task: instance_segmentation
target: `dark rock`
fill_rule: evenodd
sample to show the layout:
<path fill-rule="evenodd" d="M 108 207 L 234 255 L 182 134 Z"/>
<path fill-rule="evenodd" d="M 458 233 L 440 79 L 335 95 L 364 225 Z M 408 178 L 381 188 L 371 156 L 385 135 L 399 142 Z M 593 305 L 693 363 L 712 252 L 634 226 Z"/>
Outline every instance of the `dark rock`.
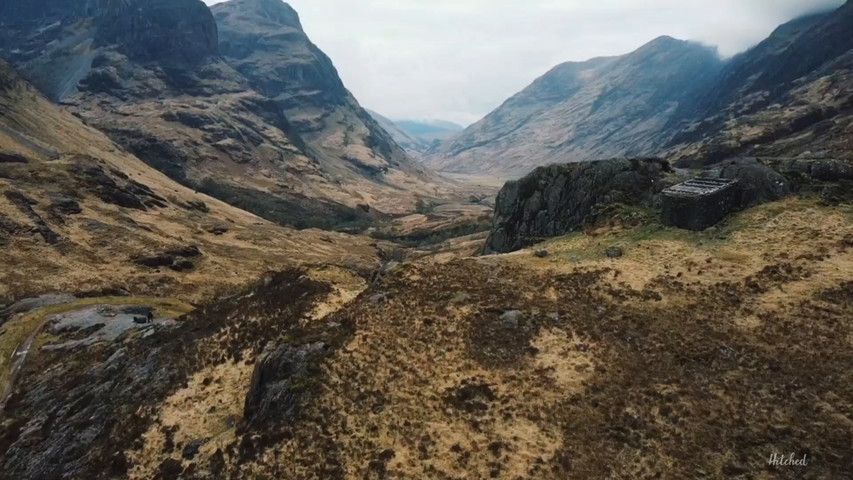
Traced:
<path fill-rule="evenodd" d="M 666 186 L 664 175 L 671 170 L 667 162 L 658 159 L 616 159 L 592 162 L 541 167 L 520 180 L 508 182 L 497 197 L 494 225 L 483 253 L 504 253 L 521 249 L 545 238 L 557 236 L 571 232 L 607 206 L 619 203 L 651 207 L 657 194 Z"/>
<path fill-rule="evenodd" d="M 37 231 L 49 245 L 58 245 L 61 241 L 61 237 L 54 231 L 50 227 L 32 207 L 38 203 L 36 201 L 17 191 L 7 191 L 5 194 L 6 198 L 31 220 L 35 225 Z"/>
<path fill-rule="evenodd" d="M 152 268 L 169 267 L 175 260 L 174 256 L 160 254 L 158 255 L 149 255 L 137 257 L 132 261 L 138 265 Z"/>
<path fill-rule="evenodd" d="M 206 203 L 200 200 L 191 200 L 181 205 L 188 210 L 197 211 L 203 213 L 209 213 L 209 208 Z"/>
<path fill-rule="evenodd" d="M 503 325 L 509 328 L 518 328 L 520 324 L 523 320 L 524 316 L 523 312 L 516 310 L 508 311 L 504 313 L 500 316 L 500 320 Z"/>
<path fill-rule="evenodd" d="M 297 346 L 287 344 L 276 346 L 269 345 L 260 356 L 254 370 L 244 409 L 244 427 L 251 430 L 268 428 L 270 424 L 287 424 L 295 418 L 299 410 L 300 404 L 308 389 L 311 375 L 311 363 L 319 361 L 325 350 L 325 346 L 322 342 L 307 345 Z"/>
<path fill-rule="evenodd" d="M 842 204 L 853 204 L 853 181 L 844 180 L 840 180 L 837 184 L 833 185 L 825 186 L 820 193 L 821 200 L 824 205 L 835 206 Z"/>
<path fill-rule="evenodd" d="M 0 164 L 5 163 L 20 163 L 24 164 L 29 163 L 28 159 L 22 155 L 14 152 L 0 151 Z"/>
<path fill-rule="evenodd" d="M 736 202 L 736 208 L 745 209 L 761 204 L 780 200 L 788 196 L 792 193 L 789 180 L 777 171 L 755 159 L 737 159 L 725 163 L 720 172 L 720 177 L 738 181 L 738 198 Z"/>
<path fill-rule="evenodd" d="M 546 258 L 549 256 L 549 252 L 548 251 L 543 249 L 544 250 L 539 250 L 535 251 L 534 255 L 539 258 Z"/>
<path fill-rule="evenodd" d="M 150 268 L 158 268 L 167 267 L 175 271 L 182 272 L 192 270 L 195 266 L 190 258 L 195 258 L 201 255 L 201 251 L 196 246 L 189 246 L 185 247 L 180 247 L 164 251 L 164 252 L 155 254 L 138 256 L 131 260 L 138 265 Z"/>
<path fill-rule="evenodd" d="M 369 299 L 370 302 L 376 304 L 382 303 L 386 301 L 387 301 L 387 294 L 383 293 L 378 293 L 370 296 Z"/>
<path fill-rule="evenodd" d="M 155 478 L 157 480 L 177 480 L 183 471 L 182 461 L 175 459 L 169 458 L 162 461 L 158 468 Z"/>
<path fill-rule="evenodd" d="M 146 210 L 150 208 L 163 208 L 167 206 L 166 200 L 156 194 L 147 186 L 130 179 L 120 172 L 112 171 L 108 174 L 100 165 L 92 164 L 87 161 L 75 164 L 70 168 L 72 172 L 85 189 L 93 192 L 102 201 L 122 207 L 140 210 Z"/>
<path fill-rule="evenodd" d="M 184 272 L 189 271 L 195 268 L 194 264 L 191 260 L 181 257 L 177 257 L 168 268 L 178 272 Z"/>
<path fill-rule="evenodd" d="M 125 297 L 130 296 L 130 292 L 121 287 L 115 286 L 93 289 L 73 293 L 76 298 L 87 298 L 110 297 Z"/>
<path fill-rule="evenodd" d="M 194 258 L 201 256 L 202 254 L 201 250 L 197 246 L 191 245 L 183 246 L 170 249 L 164 251 L 164 254 L 173 256 L 177 257 Z"/>
<path fill-rule="evenodd" d="M 608 248 L 605 253 L 608 258 L 612 259 L 616 259 L 620 258 L 624 256 L 624 252 L 622 248 L 617 246 L 613 246 Z"/>
<path fill-rule="evenodd" d="M 60 198 L 53 201 L 48 207 L 48 211 L 58 222 L 64 222 L 64 216 L 77 215 L 82 213 L 82 208 L 76 200 L 69 198 Z"/>
<path fill-rule="evenodd" d="M 207 228 L 207 232 L 219 236 L 223 235 L 229 231 L 228 227 L 224 225 L 215 225 Z"/>
<path fill-rule="evenodd" d="M 191 460 L 195 458 L 198 454 L 202 446 L 207 443 L 207 439 L 199 439 L 190 442 L 183 448 L 182 452 L 182 456 L 184 459 Z"/>

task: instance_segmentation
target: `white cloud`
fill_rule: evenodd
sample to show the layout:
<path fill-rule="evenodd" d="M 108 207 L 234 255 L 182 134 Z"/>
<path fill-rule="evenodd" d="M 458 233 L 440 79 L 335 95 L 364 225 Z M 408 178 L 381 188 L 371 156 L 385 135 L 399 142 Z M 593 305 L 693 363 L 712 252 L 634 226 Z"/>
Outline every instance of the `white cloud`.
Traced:
<path fill-rule="evenodd" d="M 809 11 L 841 5 L 844 0 L 595 0 L 362 0 L 290 0 L 311 39 L 332 58 L 345 83 L 363 105 L 391 118 L 443 119 L 464 123 L 474 122 L 556 64 L 630 52 L 656 36 L 667 35 L 717 46 L 723 55 L 733 55 L 764 39 L 777 25 Z"/>

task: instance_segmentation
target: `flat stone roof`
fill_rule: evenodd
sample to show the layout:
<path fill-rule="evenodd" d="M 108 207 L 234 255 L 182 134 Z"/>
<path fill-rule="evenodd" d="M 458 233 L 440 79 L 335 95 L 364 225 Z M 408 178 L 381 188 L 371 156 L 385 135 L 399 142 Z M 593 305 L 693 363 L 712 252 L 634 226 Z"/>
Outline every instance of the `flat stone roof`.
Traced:
<path fill-rule="evenodd" d="M 676 197 L 700 197 L 714 194 L 732 187 L 738 182 L 735 180 L 712 178 L 695 178 L 668 188 L 663 191 L 664 195 Z"/>

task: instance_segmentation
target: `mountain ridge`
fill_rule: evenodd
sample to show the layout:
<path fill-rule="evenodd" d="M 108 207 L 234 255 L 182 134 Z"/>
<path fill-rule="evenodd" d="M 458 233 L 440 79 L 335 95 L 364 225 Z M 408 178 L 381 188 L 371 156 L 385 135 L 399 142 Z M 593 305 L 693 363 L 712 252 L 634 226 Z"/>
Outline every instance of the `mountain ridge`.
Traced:
<path fill-rule="evenodd" d="M 15 13 L 0 20 L 0 58 L 6 58 L 50 97 L 171 178 L 281 223 L 303 227 L 369 223 L 386 214 L 413 211 L 418 197 L 448 194 L 452 186 L 414 162 L 362 109 L 345 88 L 330 60 L 306 38 L 294 9 L 279 0 L 229 2 L 219 9 L 236 9 L 238 15 L 267 18 L 269 44 L 248 44 L 270 63 L 282 58 L 296 65 L 295 76 L 274 69 L 245 76 L 234 56 L 220 55 L 220 30 L 226 30 L 225 36 L 251 36 L 251 32 L 219 26 L 212 10 L 198 0 L 130 0 L 77 3 L 66 0 L 36 0 L 22 7 L 13 0 L 0 0 L 0 11 Z M 291 77 L 303 79 L 296 89 L 286 88 Z M 309 56 L 288 58 L 294 50 Z M 277 96 L 265 95 L 274 88 L 279 88 Z"/>
<path fill-rule="evenodd" d="M 715 50 L 693 42 L 680 41 L 664 36 L 655 39 L 631 53 L 623 56 L 595 58 L 585 62 L 569 62 L 558 65 L 460 135 L 441 145 L 427 161 L 427 165 L 435 169 L 461 173 L 490 172 L 521 174 L 540 164 L 596 157 L 643 156 L 655 139 L 660 125 L 667 122 L 678 104 L 689 97 L 685 84 L 706 82 L 722 65 Z M 658 109 L 657 104 L 664 104 L 664 108 Z"/>
<path fill-rule="evenodd" d="M 666 156 L 683 165 L 705 165 L 736 156 L 785 156 L 810 155 L 851 157 L 853 150 L 849 141 L 851 102 L 848 73 L 853 63 L 853 43 L 848 32 L 853 28 L 853 4 L 849 1 L 837 9 L 805 15 L 777 27 L 769 37 L 747 51 L 722 61 L 711 48 L 665 36 L 659 37 L 627 55 L 559 64 L 461 134 L 432 150 L 425 163 L 434 169 L 458 173 L 483 173 L 521 175 L 539 165 L 626 156 Z M 705 54 L 685 54 L 691 44 L 695 50 L 705 48 Z"/>

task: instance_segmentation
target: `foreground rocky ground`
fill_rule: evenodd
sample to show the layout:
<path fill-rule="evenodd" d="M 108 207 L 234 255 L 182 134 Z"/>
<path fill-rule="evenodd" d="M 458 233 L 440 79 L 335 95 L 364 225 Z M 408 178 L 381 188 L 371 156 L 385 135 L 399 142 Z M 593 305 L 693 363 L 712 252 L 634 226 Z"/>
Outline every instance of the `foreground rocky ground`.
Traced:
<path fill-rule="evenodd" d="M 470 258 L 448 255 L 427 257 L 361 277 L 342 267 L 295 270 L 268 277 L 240 294 L 205 305 L 177 321 L 133 331 L 114 341 L 65 351 L 41 350 L 25 365 L 20 385 L 6 407 L 0 448 L 5 478 L 751 478 L 765 479 L 846 478 L 853 467 L 853 396 L 851 319 L 853 315 L 853 211 L 849 206 L 825 207 L 816 200 L 794 198 L 753 208 L 702 234 L 661 228 L 647 211 L 638 210 L 537 247 L 549 253 L 543 259 L 527 249 L 510 255 Z M 807 467 L 769 467 L 772 453 L 808 455 Z M 48 346 L 90 333 L 72 331 L 36 341 Z"/>

